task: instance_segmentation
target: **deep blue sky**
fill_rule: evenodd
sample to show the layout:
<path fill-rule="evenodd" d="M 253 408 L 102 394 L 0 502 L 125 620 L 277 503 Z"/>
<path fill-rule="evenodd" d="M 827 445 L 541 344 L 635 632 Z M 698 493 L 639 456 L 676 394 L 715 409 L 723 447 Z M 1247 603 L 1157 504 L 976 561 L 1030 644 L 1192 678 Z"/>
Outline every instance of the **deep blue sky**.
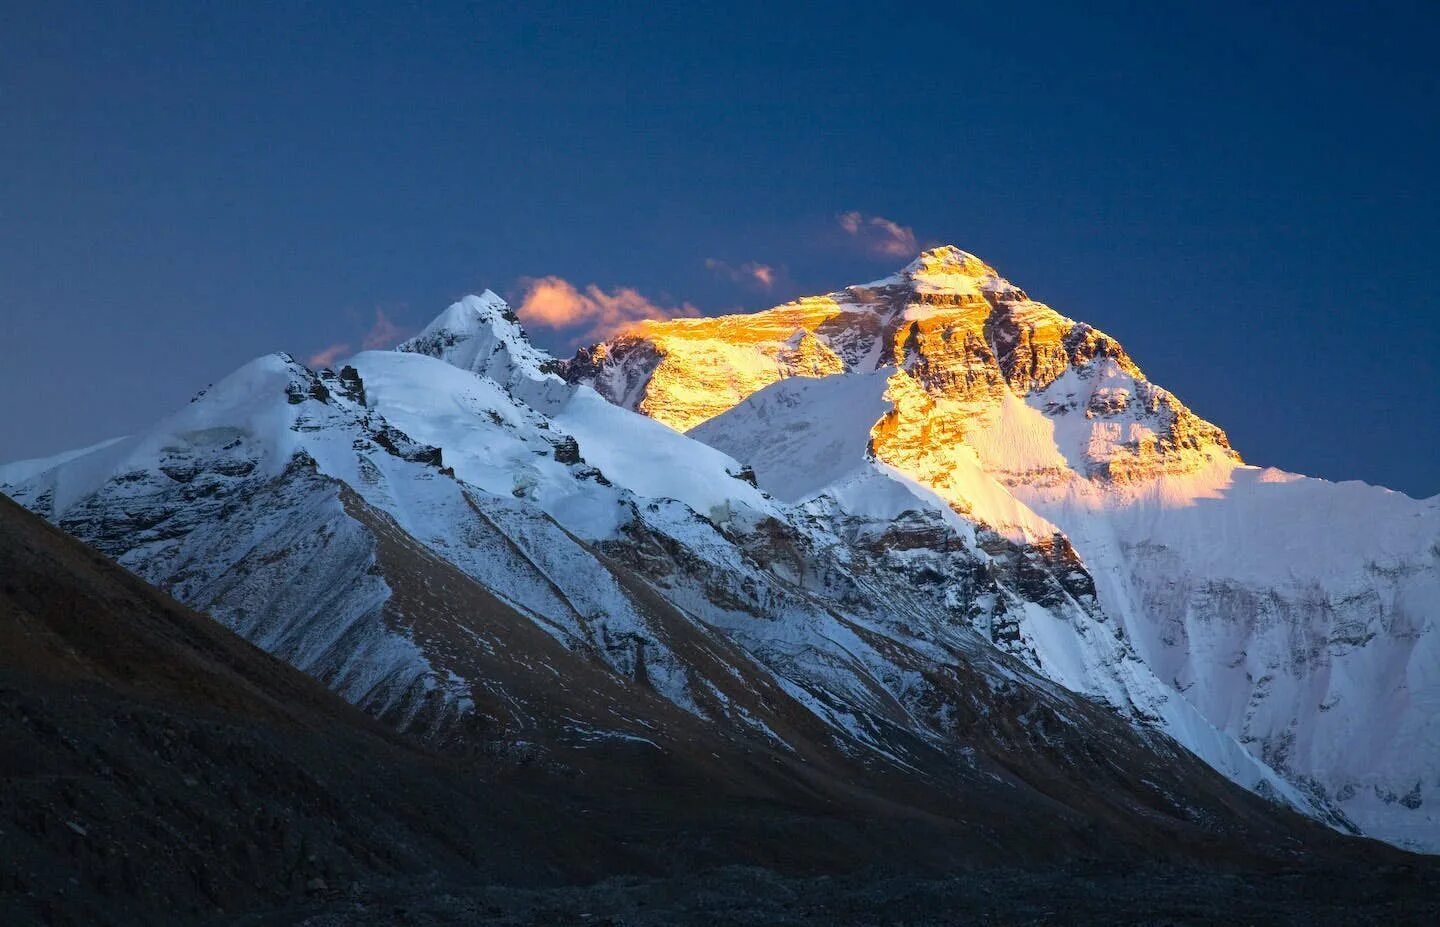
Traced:
<path fill-rule="evenodd" d="M 1226 429 L 1246 459 L 1331 478 L 1361 478 L 1424 496 L 1440 492 L 1440 94 L 1440 12 L 1433 2 L 1391 6 L 1320 4 L 1022 4 L 838 5 L 779 13 L 769 4 L 631 6 L 411 4 L 199 4 L 50 4 L 0 5 L 0 459 L 34 456 L 120 434 L 152 421 L 252 356 L 283 348 L 303 357 L 335 341 L 359 342 L 379 309 L 403 328 L 417 329 L 455 297 L 486 286 L 515 295 L 519 278 L 558 275 L 579 284 L 634 287 L 656 301 L 720 312 L 875 278 L 905 262 L 870 254 L 836 229 L 836 214 L 855 209 L 912 227 L 922 242 L 951 242 L 979 254 L 1036 297 L 1118 336 L 1151 377 Z M 705 259 L 762 262 L 785 271 L 769 295 L 706 270 Z"/>

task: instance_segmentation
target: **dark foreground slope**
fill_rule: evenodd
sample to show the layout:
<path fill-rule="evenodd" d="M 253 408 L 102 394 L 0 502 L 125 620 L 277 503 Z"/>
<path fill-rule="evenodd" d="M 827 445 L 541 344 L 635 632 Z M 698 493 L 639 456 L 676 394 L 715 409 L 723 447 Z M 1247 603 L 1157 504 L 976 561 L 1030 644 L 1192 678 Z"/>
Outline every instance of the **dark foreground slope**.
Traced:
<path fill-rule="evenodd" d="M 458 873 L 488 862 L 503 869 L 504 860 L 477 856 L 479 826 L 503 827 L 500 813 L 484 823 L 472 814 L 475 786 L 390 738 L 377 723 L 304 676 L 205 618 L 185 609 L 0 496 L 0 903 L 0 923 L 150 921 L 162 909 L 182 920 L 260 905 L 366 874 Z"/>
<path fill-rule="evenodd" d="M 1427 922 L 1440 884 L 1431 863 L 1367 841 L 1343 839 L 1241 793 L 1230 797 L 1244 826 L 1197 827 L 1139 807 L 1125 827 L 1108 820 L 1094 826 L 1088 843 L 1052 819 L 1077 812 L 1016 792 L 1014 813 L 982 808 L 1003 793 L 951 794 L 951 808 L 921 784 L 859 769 L 804 770 L 697 733 L 684 751 L 618 744 L 564 753 L 443 758 L 400 739 L 305 676 L 165 596 L 0 496 L 0 923 L 571 923 L 762 923 L 951 923 L 972 917 L 990 922 L 1199 923 L 1243 913 L 1251 923 Z M 1120 784 L 1072 782 L 1077 792 Z M 987 821 L 982 835 L 966 819 Z"/>

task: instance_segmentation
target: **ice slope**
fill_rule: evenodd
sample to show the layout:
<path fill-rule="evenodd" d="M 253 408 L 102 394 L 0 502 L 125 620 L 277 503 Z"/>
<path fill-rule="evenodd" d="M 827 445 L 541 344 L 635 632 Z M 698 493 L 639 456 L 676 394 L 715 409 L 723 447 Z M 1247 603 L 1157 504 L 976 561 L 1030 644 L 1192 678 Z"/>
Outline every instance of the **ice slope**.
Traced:
<path fill-rule="evenodd" d="M 1041 490 L 1018 486 L 1015 492 L 1060 525 L 1096 571 L 1100 600 L 1123 622 L 1146 661 L 1209 718 L 1274 767 L 1328 800 L 1364 829 L 1404 845 L 1434 851 L 1440 842 L 1440 648 L 1440 505 L 1358 483 L 1337 484 L 1254 467 L 1233 466 L 1192 481 L 1168 476 L 1137 490 L 1103 492 L 1087 485 Z"/>
<path fill-rule="evenodd" d="M 693 428 L 688 436 L 733 454 L 737 451 L 752 468 L 763 489 L 786 502 L 799 503 L 863 465 L 872 425 L 889 407 L 884 397 L 888 372 L 783 380 L 739 402 L 745 414 L 726 417 L 723 427 L 714 418 Z"/>

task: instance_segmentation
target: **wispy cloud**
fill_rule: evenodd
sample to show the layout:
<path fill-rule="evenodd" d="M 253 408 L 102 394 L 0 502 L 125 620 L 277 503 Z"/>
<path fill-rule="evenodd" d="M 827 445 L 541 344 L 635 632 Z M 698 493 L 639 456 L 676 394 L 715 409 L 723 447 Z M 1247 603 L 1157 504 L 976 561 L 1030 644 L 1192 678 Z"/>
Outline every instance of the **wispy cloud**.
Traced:
<path fill-rule="evenodd" d="M 902 258 L 914 256 L 919 250 L 917 238 L 913 229 L 881 216 L 868 216 L 858 211 L 848 211 L 841 214 L 836 218 L 842 230 L 859 240 L 866 249 L 877 256 Z"/>
<path fill-rule="evenodd" d="M 718 275 L 739 283 L 746 283 L 767 290 L 773 288 L 778 277 L 778 271 L 771 266 L 751 261 L 736 266 L 716 258 L 706 258 L 705 267 Z"/>
<path fill-rule="evenodd" d="M 663 307 L 648 299 L 633 288 L 621 287 L 606 291 L 592 283 L 581 289 L 556 275 L 522 280 L 525 290 L 518 312 L 521 321 L 528 326 L 570 330 L 575 338 L 581 340 L 599 340 L 619 332 L 638 321 L 686 316 L 699 316 L 699 310 L 686 302 L 676 307 Z"/>
<path fill-rule="evenodd" d="M 368 350 L 386 349 L 393 347 L 408 334 L 407 330 L 397 325 L 387 317 L 383 311 L 377 308 L 375 312 L 375 320 L 371 328 L 362 341 L 363 349 Z"/>
<path fill-rule="evenodd" d="M 350 354 L 350 343 L 335 343 L 324 348 L 308 357 L 306 361 L 307 366 L 318 369 L 333 366 L 336 361 Z"/>
<path fill-rule="evenodd" d="M 358 343 L 361 350 L 380 350 L 392 348 L 410 333 L 410 330 L 396 324 L 382 309 L 376 308 L 373 322 L 364 335 L 356 339 L 333 343 L 307 357 L 307 365 L 316 369 L 332 366 L 352 353 L 352 346 Z"/>

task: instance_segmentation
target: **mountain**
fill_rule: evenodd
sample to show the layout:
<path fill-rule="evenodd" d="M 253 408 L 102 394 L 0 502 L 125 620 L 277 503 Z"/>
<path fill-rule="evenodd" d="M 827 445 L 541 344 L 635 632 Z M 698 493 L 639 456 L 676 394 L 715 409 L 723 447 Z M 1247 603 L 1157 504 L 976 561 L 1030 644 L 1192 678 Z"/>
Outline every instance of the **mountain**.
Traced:
<path fill-rule="evenodd" d="M 1173 744 L 1073 696 L 987 643 L 974 624 L 1037 610 L 1059 622 L 1088 622 L 1094 596 L 1082 575 L 1057 570 L 1029 547 L 978 537 L 972 523 L 924 504 L 906 484 L 875 474 L 865 512 L 790 508 L 761 492 L 735 459 L 559 378 L 493 293 L 459 302 L 401 351 L 362 353 L 339 371 L 314 372 L 281 355 L 253 361 L 147 432 L 57 463 L 20 465 L 12 497 L 396 727 L 454 749 L 561 749 L 615 740 L 673 750 L 701 728 L 811 765 L 863 763 L 953 783 L 997 776 L 1031 790 L 1056 760 L 1016 762 L 1013 752 L 1050 754 L 1065 742 L 1099 774 L 1117 761 L 1111 750 L 1137 754 L 1118 765 L 1151 771 L 1133 784 L 1145 801 L 1171 802 L 1189 787 L 1156 785 L 1179 773 Z M 1185 717 L 1228 776 L 1311 812 L 1323 812 L 1191 714 Z M 1103 793 L 1074 797 L 1086 806 L 1138 800 Z"/>
<path fill-rule="evenodd" d="M 928 251 L 894 276 L 749 315 L 645 322 L 568 360 L 561 371 L 570 379 L 736 457 L 776 501 L 829 520 L 874 511 L 877 481 L 904 485 L 929 517 L 957 518 L 1017 578 L 1031 565 L 1063 580 L 1074 608 L 1062 612 L 1049 597 L 1033 596 L 1022 608 L 976 609 L 968 624 L 1039 674 L 1166 730 L 1233 778 L 1240 767 L 1224 751 L 1236 744 L 1336 822 L 1414 849 L 1440 849 L 1440 497 L 1420 500 L 1360 483 L 1332 483 L 1245 464 L 1222 432 L 1147 378 L 1115 339 L 1035 301 L 975 256 L 948 246 Z M 929 557 L 937 546 L 923 542 L 912 549 Z"/>
<path fill-rule="evenodd" d="M 154 696 L 165 735 L 123 766 L 124 800 L 154 802 L 188 822 L 135 859 L 252 852 L 220 838 L 262 789 L 264 806 L 358 822 L 344 853 L 310 853 L 366 887 L 420 867 L 474 881 L 591 879 L 616 872 L 673 875 L 738 864 L 812 875 L 884 866 L 918 879 L 967 868 L 1100 866 L 1103 871 L 1305 871 L 1401 865 L 1405 855 L 1325 828 L 1349 829 L 1341 797 L 1280 774 L 1159 673 L 1080 545 L 959 447 L 927 441 L 906 412 L 931 401 L 935 429 L 964 433 L 950 409 L 892 382 L 938 372 L 945 359 L 907 355 L 887 370 L 883 345 L 923 345 L 892 316 L 905 314 L 914 271 L 849 294 L 804 351 L 849 356 L 854 375 L 779 377 L 685 435 L 653 417 L 664 403 L 698 414 L 694 394 L 665 400 L 655 368 L 634 381 L 636 413 L 567 378 L 675 356 L 636 342 L 562 364 L 531 345 L 506 303 L 491 292 L 459 301 L 398 351 L 364 352 L 337 369 L 312 370 L 281 354 L 255 359 L 143 433 L 55 458 L 0 466 L 3 492 L 100 553 L 74 548 L 36 564 L 30 554 L 65 539 L 7 507 L 6 595 L 20 588 L 19 636 L 59 637 L 43 649 L 70 674 L 55 689 L 29 643 L 0 655 L 22 704 L 7 724 L 47 718 L 26 734 L 38 756 L 77 743 L 103 779 L 136 723 L 123 706 Z M 1153 402 L 1132 414 L 1168 431 L 1142 454 L 1115 441 L 1110 453 L 1148 460 L 1083 477 L 1129 488 L 1183 471 L 1174 455 L 1235 461 L 1221 435 L 1148 386 Z M 167 896 L 205 907 L 292 891 L 306 866 L 218 875 L 205 868 Z M 51 808 L 68 798 L 50 770 L 17 770 L 36 803 L 11 817 L 49 842 L 36 855 L 75 853 Z M 426 808 L 396 831 L 414 854 L 369 856 L 385 811 L 362 807 L 379 796 L 411 795 Z M 268 705 L 249 747 L 195 718 Z M 1096 333 L 1055 335 L 1072 357 L 1122 364 L 1119 348 Z M 226 814 L 188 812 L 186 777 L 231 800 Z M 971 297 L 936 291 L 924 305 L 940 339 L 946 307 Z M 234 637 L 231 631 L 362 709 L 354 712 Z M 1182 890 L 1196 904 L 1218 890 L 1206 875 Z M 772 349 L 759 337 L 732 350 L 735 363 Z M 966 395 L 978 405 L 1013 391 L 1006 381 Z M 951 476 L 932 485 L 906 471 L 928 466 Z M 273 782 L 247 783 L 273 766 L 293 770 Z M 365 779 L 369 751 L 390 780 Z M 316 823 L 304 843 L 340 839 Z M 835 327 L 840 312 L 857 316 L 854 331 Z M 166 643 L 178 621 L 191 644 Z M 119 822 L 112 804 L 86 813 Z M 1126 890 L 1146 899 L 1149 875 Z M 858 299 L 886 299 L 890 316 Z M 80 775 L 67 752 L 60 775 Z M 211 615 L 214 627 L 169 600 Z"/>

